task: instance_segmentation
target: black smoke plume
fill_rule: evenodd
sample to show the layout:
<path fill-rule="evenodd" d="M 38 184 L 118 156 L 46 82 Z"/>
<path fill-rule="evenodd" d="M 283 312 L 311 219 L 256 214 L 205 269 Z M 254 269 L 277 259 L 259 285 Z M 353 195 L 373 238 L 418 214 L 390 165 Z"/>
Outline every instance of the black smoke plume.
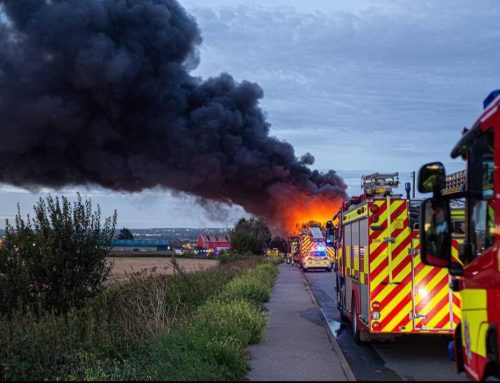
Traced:
<path fill-rule="evenodd" d="M 308 169 L 315 159 L 309 153 L 297 159 L 291 144 L 269 136 L 269 125 L 257 103 L 264 93 L 257 84 L 245 81 L 238 83 L 228 73 L 204 80 L 188 74 L 198 63 L 197 47 L 202 41 L 197 23 L 175 0 L 0 0 L 0 182 L 29 188 L 95 184 L 118 191 L 137 191 L 158 186 L 195 195 L 203 201 L 210 200 L 243 206 L 249 213 L 265 217 L 276 224 L 283 204 L 276 201 L 291 193 L 344 198 L 346 186 L 334 170 L 324 173 Z"/>

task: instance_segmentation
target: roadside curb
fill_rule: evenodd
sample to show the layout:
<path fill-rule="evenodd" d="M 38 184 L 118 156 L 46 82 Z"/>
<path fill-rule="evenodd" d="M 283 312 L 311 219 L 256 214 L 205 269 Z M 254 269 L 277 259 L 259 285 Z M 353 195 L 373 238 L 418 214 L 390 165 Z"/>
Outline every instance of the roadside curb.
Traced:
<path fill-rule="evenodd" d="M 316 307 L 320 312 L 323 319 L 325 329 L 327 333 L 329 340 L 332 345 L 335 352 L 339 358 L 342 368 L 347 378 L 347 381 L 357 381 L 355 376 L 347 361 L 343 352 L 337 342 L 334 335 L 331 330 L 324 315 L 318 302 L 311 290 L 307 281 L 301 270 L 299 268 L 299 273 L 305 284 L 307 290 L 311 299 Z"/>

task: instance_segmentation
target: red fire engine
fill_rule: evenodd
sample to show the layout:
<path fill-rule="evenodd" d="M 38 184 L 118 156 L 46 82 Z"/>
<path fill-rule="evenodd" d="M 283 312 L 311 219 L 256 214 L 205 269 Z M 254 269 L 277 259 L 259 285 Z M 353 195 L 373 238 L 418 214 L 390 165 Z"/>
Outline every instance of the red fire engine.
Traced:
<path fill-rule="evenodd" d="M 421 258 L 425 264 L 441 267 L 452 275 L 457 277 L 451 285 L 453 291 L 459 292 L 462 300 L 461 322 L 454 335 L 455 357 L 458 371 L 464 371 L 471 380 L 482 380 L 490 378 L 500 379 L 499 341 L 500 311 L 500 111 L 500 90 L 495 90 L 484 101 L 484 111 L 474 123 L 470 130 L 464 129 L 462 137 L 451 152 L 451 158 L 462 157 L 466 162 L 466 187 L 453 194 L 442 194 L 446 175 L 443 164 L 439 162 L 425 164 L 419 171 L 418 186 L 420 193 L 433 192 L 433 197 L 423 201 L 421 209 Z M 451 221 L 450 202 L 451 198 L 461 198 L 465 200 L 465 240 L 460 247 L 458 263 L 452 256 L 451 234 L 449 227 Z"/>
<path fill-rule="evenodd" d="M 392 193 L 393 189 L 399 185 L 398 173 L 383 174 L 375 173 L 362 178 L 363 194 L 344 203 L 334 220 L 338 220 L 336 242 L 338 265 L 337 292 L 338 304 L 342 318 L 352 321 L 354 338 L 356 342 L 385 338 L 412 333 L 443 334 L 452 334 L 459 322 L 460 300 L 458 294 L 452 293 L 449 288 L 450 279 L 446 270 L 424 265 L 417 255 L 419 247 L 418 212 L 420 203 Z"/>

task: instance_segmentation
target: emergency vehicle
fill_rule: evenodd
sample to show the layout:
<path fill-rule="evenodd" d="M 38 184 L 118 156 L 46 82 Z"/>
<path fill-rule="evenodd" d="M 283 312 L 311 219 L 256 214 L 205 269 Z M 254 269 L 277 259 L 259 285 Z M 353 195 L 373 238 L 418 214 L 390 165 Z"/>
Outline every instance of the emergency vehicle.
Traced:
<path fill-rule="evenodd" d="M 495 90 L 483 102 L 484 110 L 470 129 L 463 128 L 461 138 L 451 152 L 451 158 L 462 157 L 466 162 L 465 180 L 464 187 L 450 194 L 444 193 L 446 174 L 443 164 L 439 162 L 427 163 L 420 168 L 418 179 L 418 188 L 421 193 L 433 192 L 433 196 L 423 201 L 421 211 L 421 259 L 426 264 L 443 268 L 456 278 L 451 285 L 453 292 L 459 292 L 462 300 L 462 319 L 454 335 L 454 351 L 458 371 L 465 371 L 470 380 L 500 379 L 499 341 L 500 311 L 500 109 L 500 90 Z M 455 198 L 462 198 L 465 202 L 465 238 L 459 252 L 459 263 L 454 258 L 451 234 L 449 228 L 452 215 L 450 201 Z M 444 211 L 444 225 L 438 221 Z"/>
<path fill-rule="evenodd" d="M 449 286 L 450 279 L 446 270 L 424 265 L 418 256 L 419 246 L 418 218 L 420 201 L 413 201 L 393 193 L 399 182 L 398 173 L 373 173 L 362 178 L 363 195 L 346 200 L 334 219 L 338 221 L 336 243 L 338 261 L 337 296 L 342 319 L 352 321 L 354 339 L 357 343 L 376 339 L 393 338 L 397 335 L 414 333 L 437 334 L 452 334 L 460 320 L 460 300 L 458 295 L 450 291 Z"/>
<path fill-rule="evenodd" d="M 332 263 L 330 252 L 327 251 L 325 236 L 320 226 L 313 223 L 304 226 L 301 233 L 298 238 L 299 240 L 299 250 L 300 254 L 299 261 L 299 267 L 305 272 L 312 269 L 322 269 L 331 272 L 333 268 L 333 261 Z"/>

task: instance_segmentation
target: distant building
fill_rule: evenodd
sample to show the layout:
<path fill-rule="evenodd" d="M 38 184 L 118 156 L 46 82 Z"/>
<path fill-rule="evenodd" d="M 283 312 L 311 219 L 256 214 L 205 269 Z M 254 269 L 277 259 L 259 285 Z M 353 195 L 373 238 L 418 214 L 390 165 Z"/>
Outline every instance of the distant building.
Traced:
<path fill-rule="evenodd" d="M 212 250 L 217 251 L 230 249 L 231 247 L 229 236 L 228 234 L 200 234 L 198 241 L 198 248 L 208 250 Z"/>
<path fill-rule="evenodd" d="M 165 251 L 169 249 L 169 240 L 142 240 L 144 239 L 136 240 L 121 240 L 115 239 L 112 243 L 112 251 Z"/>

